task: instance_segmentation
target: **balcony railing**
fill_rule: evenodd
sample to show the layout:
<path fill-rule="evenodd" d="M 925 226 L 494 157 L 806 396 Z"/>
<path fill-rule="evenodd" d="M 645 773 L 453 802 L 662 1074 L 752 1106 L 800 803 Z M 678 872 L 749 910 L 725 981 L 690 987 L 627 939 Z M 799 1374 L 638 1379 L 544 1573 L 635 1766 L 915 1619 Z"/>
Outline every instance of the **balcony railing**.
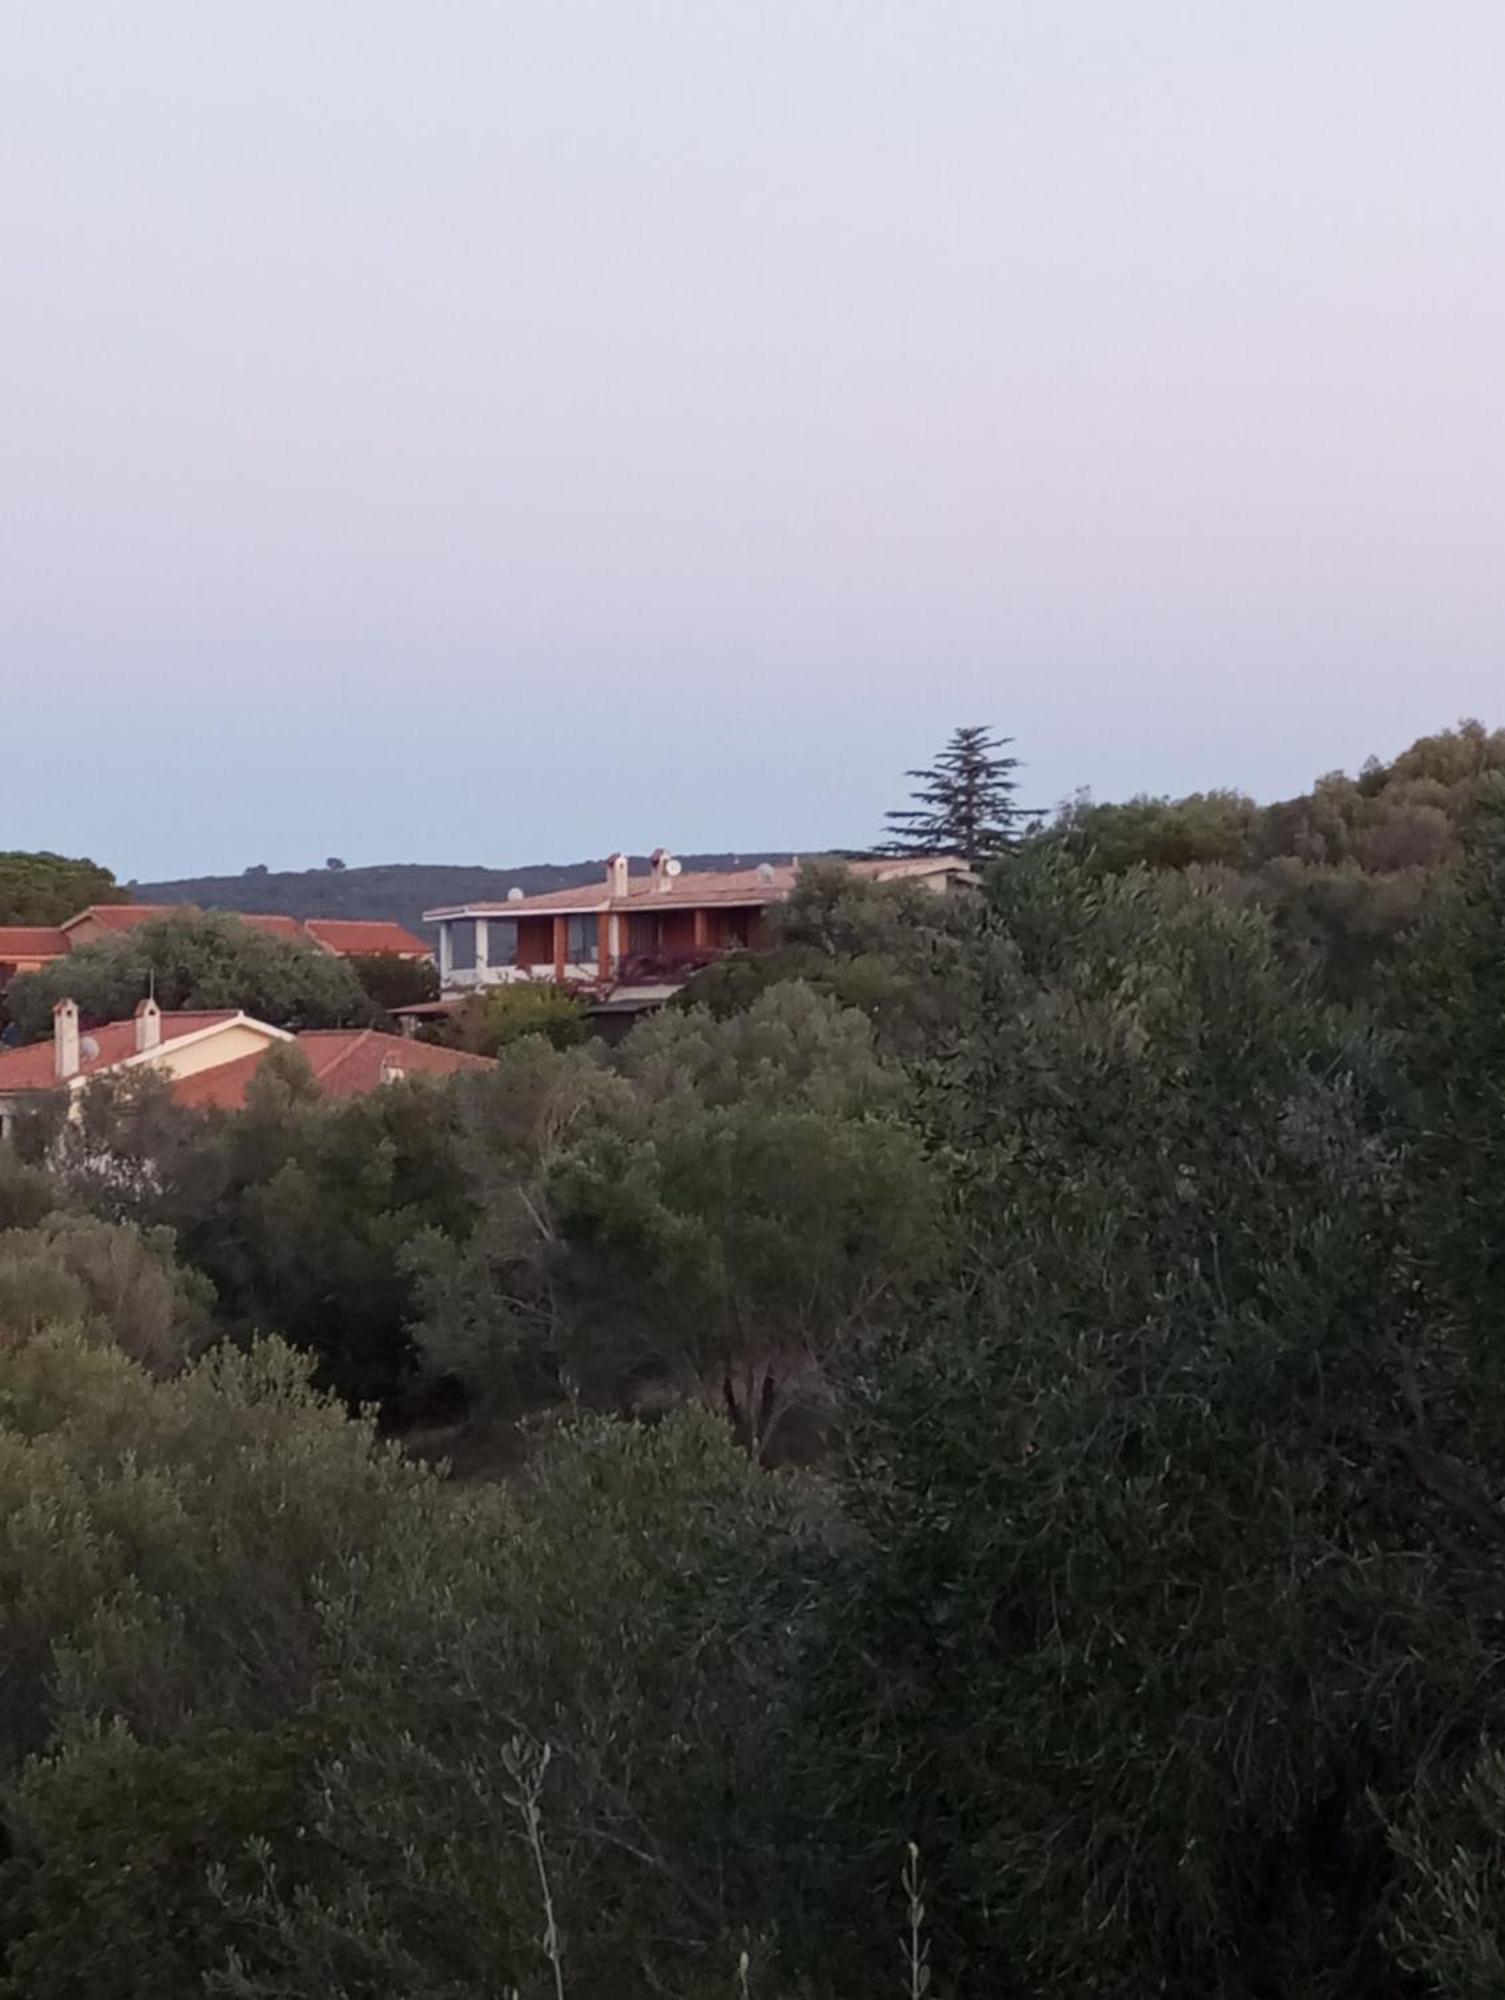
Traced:
<path fill-rule="evenodd" d="M 681 983 L 722 955 L 721 950 L 709 947 L 688 952 L 630 952 L 621 959 L 616 981 L 623 985 L 647 985 Z"/>

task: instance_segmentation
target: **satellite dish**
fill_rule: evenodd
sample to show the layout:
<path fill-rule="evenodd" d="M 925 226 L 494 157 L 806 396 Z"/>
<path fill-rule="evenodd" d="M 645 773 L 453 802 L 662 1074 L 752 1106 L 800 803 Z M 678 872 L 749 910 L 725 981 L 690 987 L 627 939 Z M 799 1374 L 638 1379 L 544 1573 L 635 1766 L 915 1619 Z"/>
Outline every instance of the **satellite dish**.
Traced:
<path fill-rule="evenodd" d="M 665 864 L 665 872 L 672 878 L 678 877 L 683 872 L 683 864 L 678 858 L 670 858 Z"/>
<path fill-rule="evenodd" d="M 507 901 L 513 903 L 518 902 L 524 899 L 524 892 L 519 886 L 512 886 L 507 893 Z"/>
<path fill-rule="evenodd" d="M 86 1035 L 81 1038 L 79 1045 L 80 1057 L 86 1061 L 95 1059 L 101 1054 L 99 1041 L 92 1035 Z"/>

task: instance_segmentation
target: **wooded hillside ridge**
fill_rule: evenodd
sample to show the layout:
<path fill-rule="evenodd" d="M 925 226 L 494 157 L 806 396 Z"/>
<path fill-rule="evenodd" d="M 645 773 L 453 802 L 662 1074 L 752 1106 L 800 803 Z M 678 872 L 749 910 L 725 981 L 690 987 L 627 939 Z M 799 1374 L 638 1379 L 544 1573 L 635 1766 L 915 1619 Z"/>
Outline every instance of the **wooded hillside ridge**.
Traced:
<path fill-rule="evenodd" d="M 604 857 L 567 863 L 531 863 L 512 868 L 459 864 L 385 863 L 372 866 L 280 871 L 253 868 L 236 875 L 200 876 L 127 884 L 132 900 L 141 903 L 193 904 L 204 909 L 347 920 L 386 919 L 398 922 L 433 941 L 434 927 L 423 924 L 424 910 L 479 901 L 503 901 L 514 887 L 529 895 L 576 886 L 600 879 L 606 866 Z M 788 862 L 794 849 L 688 854 L 680 857 L 686 870 L 717 871 Z M 647 855 L 630 857 L 634 872 L 649 867 Z"/>

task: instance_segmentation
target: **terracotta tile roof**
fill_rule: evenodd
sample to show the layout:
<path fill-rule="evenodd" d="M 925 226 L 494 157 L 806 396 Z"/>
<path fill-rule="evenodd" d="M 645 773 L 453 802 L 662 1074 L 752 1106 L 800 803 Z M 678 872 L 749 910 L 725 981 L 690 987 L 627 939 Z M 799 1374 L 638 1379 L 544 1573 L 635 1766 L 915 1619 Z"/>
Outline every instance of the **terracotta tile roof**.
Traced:
<path fill-rule="evenodd" d="M 426 919 L 448 915 L 483 915 L 501 917 L 578 913 L 644 907 L 684 908 L 715 903 L 763 904 L 784 898 L 792 890 L 797 871 L 786 865 L 765 875 L 756 869 L 732 872 L 683 874 L 669 879 L 666 887 L 657 887 L 653 876 L 643 872 L 630 878 L 626 896 L 613 897 L 604 881 L 502 902 L 469 904 L 445 911 L 424 912 Z"/>
<path fill-rule="evenodd" d="M 736 871 L 683 873 L 659 885 L 651 873 L 640 872 L 630 877 L 626 896 L 611 896 L 606 880 L 502 902 L 477 903 L 425 912 L 426 920 L 475 915 L 506 918 L 656 908 L 688 908 L 714 906 L 764 906 L 788 898 L 798 880 L 800 864 L 795 862 Z M 880 881 L 914 878 L 964 869 L 965 863 L 953 855 L 864 859 L 843 864 L 858 878 Z"/>
<path fill-rule="evenodd" d="M 162 905 L 121 904 L 89 906 L 68 919 L 62 927 L 65 932 L 90 919 L 109 931 L 125 932 L 153 919 L 168 915 L 180 906 Z"/>
<path fill-rule="evenodd" d="M 400 924 L 386 921 L 307 919 L 303 927 L 309 936 L 332 952 L 346 956 L 375 955 L 392 955 L 406 957 L 426 957 L 430 955 L 430 947 Z"/>
<path fill-rule="evenodd" d="M 854 875 L 864 879 L 887 881 L 926 876 L 942 873 L 971 874 L 971 868 L 961 856 L 953 854 L 880 857 L 845 864 Z"/>
<path fill-rule="evenodd" d="M 51 1037 L 16 1049 L 0 1051 L 0 1095 L 49 1089 L 56 1086 L 54 1041 Z M 93 1038 L 99 1053 L 81 1062 L 79 1074 L 86 1078 L 98 1075 L 136 1053 L 135 1021 L 109 1023 L 81 1032 L 81 1041 Z M 238 1019 L 237 1011 L 231 1010 L 164 1013 L 161 1018 L 162 1040 L 170 1041 L 219 1023 Z"/>
<path fill-rule="evenodd" d="M 309 1060 L 315 1084 L 323 1096 L 340 1099 L 361 1095 L 380 1087 L 395 1072 L 403 1076 L 442 1076 L 495 1069 L 492 1060 L 371 1030 L 307 1031 L 297 1036 L 297 1044 Z M 258 1051 L 216 1068 L 204 1070 L 180 1081 L 173 1092 L 177 1102 L 197 1108 L 242 1109 L 250 1083 L 269 1051 Z"/>
<path fill-rule="evenodd" d="M 196 906 L 187 904 L 159 905 L 128 904 L 91 906 L 68 920 L 63 929 L 69 931 L 90 918 L 108 931 L 116 933 L 128 932 L 147 922 L 174 915 L 203 914 Z M 304 937 L 303 927 L 298 919 L 288 915 L 233 912 L 220 912 L 238 918 L 249 926 L 265 933 L 295 939 Z"/>
<path fill-rule="evenodd" d="M 298 1044 L 309 1058 L 316 1082 L 325 1094 L 339 1096 L 357 1094 L 381 1083 L 383 1066 L 389 1063 L 405 1075 L 451 1075 L 463 1072 L 491 1072 L 496 1064 L 488 1058 L 369 1029 L 308 1031 L 297 1036 Z"/>
<path fill-rule="evenodd" d="M 60 927 L 0 926 L 0 963 L 13 963 L 18 960 L 62 956 L 69 950 L 69 939 Z"/>
<path fill-rule="evenodd" d="M 302 940 L 304 936 L 303 927 L 295 917 L 275 914 L 250 914 L 238 912 L 221 912 L 225 914 L 237 916 L 245 923 L 258 931 L 295 940 Z"/>

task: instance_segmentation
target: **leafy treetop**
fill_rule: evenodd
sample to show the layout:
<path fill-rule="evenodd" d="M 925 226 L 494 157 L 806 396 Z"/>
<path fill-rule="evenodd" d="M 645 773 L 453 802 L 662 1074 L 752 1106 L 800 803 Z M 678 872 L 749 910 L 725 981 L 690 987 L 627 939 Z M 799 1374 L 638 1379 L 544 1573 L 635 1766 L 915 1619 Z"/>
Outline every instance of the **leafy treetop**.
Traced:
<path fill-rule="evenodd" d="M 310 944 L 260 932 L 233 915 L 183 911 L 156 918 L 127 933 L 89 943 L 38 972 L 17 978 L 7 990 L 7 1010 L 24 1037 L 35 1040 L 49 1032 L 53 1005 L 64 996 L 74 999 L 85 1016 L 100 1021 L 124 1019 L 151 990 L 165 1010 L 239 1008 L 276 1027 L 299 1028 L 365 1024 L 374 1010 L 350 964 Z"/>
<path fill-rule="evenodd" d="M 93 904 L 119 904 L 131 900 L 127 891 L 118 884 L 112 872 L 85 858 L 71 858 L 48 852 L 0 851 L 0 925 L 56 926 Z"/>

